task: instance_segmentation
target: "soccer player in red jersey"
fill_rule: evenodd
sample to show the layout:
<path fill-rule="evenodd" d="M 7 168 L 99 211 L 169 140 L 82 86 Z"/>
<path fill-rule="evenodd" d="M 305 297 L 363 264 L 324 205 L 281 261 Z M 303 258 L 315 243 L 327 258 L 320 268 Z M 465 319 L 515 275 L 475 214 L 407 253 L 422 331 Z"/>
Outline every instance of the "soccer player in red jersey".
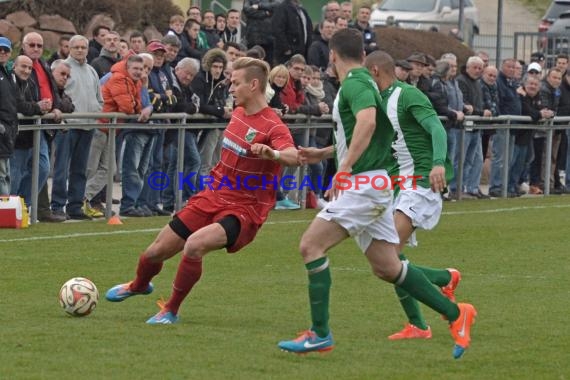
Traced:
<path fill-rule="evenodd" d="M 265 99 L 265 88 L 268 82 L 269 66 L 263 61 L 251 58 L 240 58 L 234 62 L 230 91 L 235 100 L 236 108 L 224 133 L 221 160 L 211 172 L 212 183 L 199 193 L 189 199 L 187 203 L 160 232 L 155 240 L 140 256 L 134 281 L 123 284 L 119 284 L 108 290 L 106 297 L 110 302 L 119 302 L 133 295 L 152 293 L 151 279 L 160 272 L 164 261 L 182 251 L 183 255 L 175 277 L 171 296 L 161 307 L 161 311 L 148 320 L 148 324 L 169 324 L 178 321 L 177 313 L 181 303 L 201 277 L 203 256 L 212 251 L 225 247 L 229 253 L 236 252 L 252 241 L 274 206 L 276 182 L 282 165 L 297 165 L 297 152 L 288 128 L 268 105 Z"/>

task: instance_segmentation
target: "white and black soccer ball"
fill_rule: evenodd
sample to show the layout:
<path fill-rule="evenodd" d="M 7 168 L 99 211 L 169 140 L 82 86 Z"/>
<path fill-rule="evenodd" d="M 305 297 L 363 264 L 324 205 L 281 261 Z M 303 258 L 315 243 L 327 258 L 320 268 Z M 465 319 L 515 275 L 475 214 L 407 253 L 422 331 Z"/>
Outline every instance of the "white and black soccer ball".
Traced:
<path fill-rule="evenodd" d="M 86 278 L 77 277 L 69 280 L 61 287 L 59 294 L 59 300 L 60 304 L 66 313 L 75 317 L 81 317 L 89 315 L 96 307 L 99 297 L 98 290 L 93 282 Z"/>

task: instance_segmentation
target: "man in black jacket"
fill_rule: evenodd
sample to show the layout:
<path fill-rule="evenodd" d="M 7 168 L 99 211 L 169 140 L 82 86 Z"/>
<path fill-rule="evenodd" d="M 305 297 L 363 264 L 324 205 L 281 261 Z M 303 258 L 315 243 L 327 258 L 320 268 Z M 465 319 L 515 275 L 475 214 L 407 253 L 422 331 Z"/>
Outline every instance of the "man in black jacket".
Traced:
<path fill-rule="evenodd" d="M 10 57 L 11 49 L 11 41 L 5 37 L 0 37 L 0 97 L 2 100 L 0 103 L 0 195 L 9 195 L 11 186 L 10 167 L 10 163 L 9 159 L 13 152 L 17 133 L 18 133 L 18 124 L 17 109 L 19 102 L 17 98 L 18 91 L 14 81 L 7 71 L 5 66 Z"/>
<path fill-rule="evenodd" d="M 38 90 L 38 99 L 50 104 L 49 112 L 55 114 L 55 119 L 47 123 L 60 122 L 62 112 L 71 112 L 63 109 L 60 96 L 50 68 L 45 61 L 41 58 L 43 53 L 43 38 L 39 33 L 31 32 L 24 36 L 22 46 L 23 55 L 29 57 L 32 61 L 32 71 L 31 78 Z M 38 187 L 40 191 L 38 195 L 38 219 L 41 221 L 52 221 L 52 213 L 50 210 L 48 193 L 47 192 L 47 172 L 50 166 L 50 146 L 56 131 L 45 130 L 40 136 L 40 167 Z M 31 169 L 22 174 L 22 181 L 19 187 L 24 189 L 24 197 L 27 202 L 31 202 Z M 24 167 L 29 157 L 19 156 L 15 158 L 16 164 L 20 167 Z M 61 217 L 56 219 L 61 222 Z M 29 158 L 31 161 L 31 149 Z"/>
<path fill-rule="evenodd" d="M 335 31 L 335 25 L 334 21 L 327 20 L 323 20 L 319 25 L 320 34 L 311 45 L 309 48 L 307 62 L 309 65 L 313 65 L 317 67 L 322 71 L 327 69 L 329 61 L 329 50 L 328 43 Z"/>
<path fill-rule="evenodd" d="M 243 14 L 246 20 L 247 25 L 245 33 L 245 40 L 249 49 L 256 45 L 262 46 L 266 53 L 265 60 L 271 64 L 273 63 L 274 36 L 273 33 L 272 19 L 275 8 L 279 3 L 277 0 L 245 0 L 243 7 Z"/>
<path fill-rule="evenodd" d="M 291 57 L 297 53 L 307 57 L 307 49 L 311 44 L 312 32 L 313 28 L 311 19 L 306 10 L 303 8 L 298 0 L 284 0 L 280 5 L 276 7 L 272 22 L 275 39 L 275 64 L 284 64 Z"/>
<path fill-rule="evenodd" d="M 480 57 L 472 56 L 467 61 L 465 70 L 458 76 L 457 81 L 460 89 L 462 93 L 465 106 L 468 115 L 487 116 L 491 116 L 491 111 L 484 108 L 483 95 L 480 80 L 483 70 L 484 63 Z M 482 197 L 479 187 L 483 162 L 481 131 L 466 129 L 464 144 L 465 148 L 465 156 L 463 176 L 463 185 L 467 192 L 466 197 L 470 196 L 479 198 Z M 463 189 L 456 189 L 459 191 Z"/>
<path fill-rule="evenodd" d="M 178 101 L 172 112 L 180 113 L 193 114 L 197 112 L 200 106 L 200 99 L 192 90 L 190 85 L 200 69 L 200 62 L 192 58 L 183 58 L 176 66 L 174 70 L 175 78 L 173 89 L 173 93 L 176 97 Z M 184 159 L 183 168 L 184 178 L 188 179 L 188 183 L 179 184 L 178 188 L 183 187 L 183 200 L 186 200 L 196 193 L 197 179 L 199 175 L 201 160 L 197 145 L 197 129 L 186 129 L 184 140 Z M 176 172 L 178 152 L 177 130 L 167 130 L 166 141 L 170 141 L 167 147 L 169 156 L 167 172 L 169 178 L 176 178 Z M 169 185 L 165 190 L 163 194 L 163 209 L 170 212 L 174 211 L 175 203 L 175 192 L 174 181 L 171 181 Z"/>

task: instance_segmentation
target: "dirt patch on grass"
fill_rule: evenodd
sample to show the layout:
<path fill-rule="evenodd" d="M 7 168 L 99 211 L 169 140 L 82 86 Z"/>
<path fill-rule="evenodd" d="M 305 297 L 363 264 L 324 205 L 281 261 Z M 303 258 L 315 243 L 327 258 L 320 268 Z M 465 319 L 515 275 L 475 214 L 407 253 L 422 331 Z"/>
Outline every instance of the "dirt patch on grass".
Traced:
<path fill-rule="evenodd" d="M 457 56 L 459 65 L 464 64 L 469 56 L 475 55 L 473 51 L 455 38 L 439 32 L 422 31 L 396 28 L 375 28 L 379 48 L 389 53 L 395 59 L 405 59 L 415 52 L 420 52 L 431 55 L 437 59 L 444 53 L 452 53 Z"/>

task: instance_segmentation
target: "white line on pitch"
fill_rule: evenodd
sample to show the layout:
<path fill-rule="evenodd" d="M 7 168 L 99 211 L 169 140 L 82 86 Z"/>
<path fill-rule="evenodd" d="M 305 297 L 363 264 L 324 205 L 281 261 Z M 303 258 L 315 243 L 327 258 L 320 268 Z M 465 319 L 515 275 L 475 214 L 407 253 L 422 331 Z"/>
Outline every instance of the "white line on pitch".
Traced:
<path fill-rule="evenodd" d="M 76 233 L 61 235 L 39 236 L 33 236 L 24 238 L 2 239 L 1 238 L 0 243 L 21 242 L 44 240 L 51 240 L 99 236 L 122 235 L 141 233 L 157 232 L 161 230 L 160 228 L 154 228 L 150 229 L 128 230 L 114 231 L 83 233 Z M 463 215 L 476 214 L 497 213 L 529 210 L 559 208 L 570 208 L 570 205 L 548 205 L 546 206 L 528 206 L 505 208 L 481 210 L 463 211 L 450 211 L 441 213 L 444 215 Z M 272 221 L 266 222 L 267 225 L 311 223 L 311 220 L 302 219 L 304 220 Z"/>

